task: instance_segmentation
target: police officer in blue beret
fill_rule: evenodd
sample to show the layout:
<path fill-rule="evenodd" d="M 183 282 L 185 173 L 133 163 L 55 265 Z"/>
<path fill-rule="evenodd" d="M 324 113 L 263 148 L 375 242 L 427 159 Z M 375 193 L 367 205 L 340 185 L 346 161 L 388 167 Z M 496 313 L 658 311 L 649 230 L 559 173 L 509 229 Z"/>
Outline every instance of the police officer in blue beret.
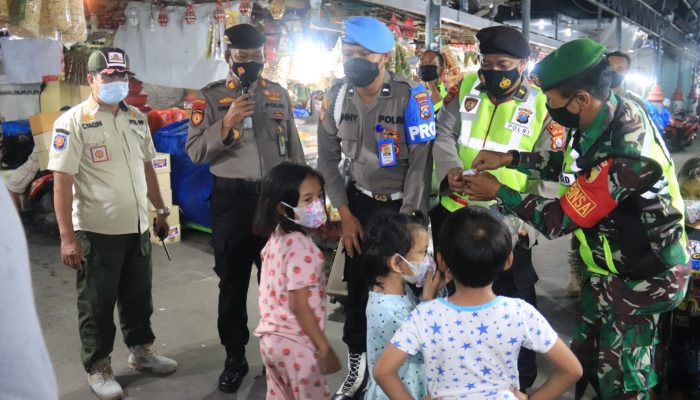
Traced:
<path fill-rule="evenodd" d="M 368 291 L 360 258 L 364 225 L 379 210 L 393 210 L 409 214 L 419 210 L 425 212 L 430 170 L 428 166 L 432 142 L 436 136 L 432 101 L 425 87 L 386 70 L 394 45 L 394 36 L 384 23 L 370 17 L 358 16 L 345 20 L 342 52 L 346 78 L 333 84 L 324 100 L 318 132 L 318 167 L 326 180 L 326 192 L 332 203 L 339 210 L 342 224 L 342 239 L 346 254 L 344 279 L 348 285 L 348 297 L 343 339 L 348 346 L 348 375 L 333 400 L 348 400 L 361 393 L 367 379 L 366 336 L 367 326 L 365 313 Z M 343 155 L 349 165 L 348 180 L 340 173 L 339 166 Z"/>

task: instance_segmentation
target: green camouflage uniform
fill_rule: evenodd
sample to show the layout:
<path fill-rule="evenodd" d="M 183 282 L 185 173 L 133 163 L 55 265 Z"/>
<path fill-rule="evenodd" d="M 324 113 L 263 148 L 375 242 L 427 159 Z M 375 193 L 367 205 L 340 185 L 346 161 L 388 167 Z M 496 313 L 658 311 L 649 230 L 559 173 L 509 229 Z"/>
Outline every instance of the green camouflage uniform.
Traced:
<path fill-rule="evenodd" d="M 502 211 L 517 215 L 551 239 L 579 230 L 589 246 L 593 262 L 607 270 L 588 270 L 583 273 L 579 315 L 572 347 L 584 367 L 583 391 L 588 381 L 593 385 L 601 399 L 647 399 L 650 389 L 658 383 L 653 367 L 654 352 L 658 339 L 657 325 L 659 314 L 677 307 L 685 295 L 689 273 L 686 254 L 682 204 L 670 156 L 659 140 L 659 135 L 642 110 L 632 101 L 611 96 L 589 127 L 583 132 L 577 130 L 570 134 L 567 152 L 522 153 L 517 169 L 537 179 L 557 180 L 563 172 L 565 154 L 570 151 L 576 153 L 574 182 L 560 199 L 547 199 L 536 195 L 519 193 L 503 185 L 496 194 Z M 660 145 L 668 161 L 664 161 L 666 168 L 657 160 L 643 155 L 649 146 Z"/>

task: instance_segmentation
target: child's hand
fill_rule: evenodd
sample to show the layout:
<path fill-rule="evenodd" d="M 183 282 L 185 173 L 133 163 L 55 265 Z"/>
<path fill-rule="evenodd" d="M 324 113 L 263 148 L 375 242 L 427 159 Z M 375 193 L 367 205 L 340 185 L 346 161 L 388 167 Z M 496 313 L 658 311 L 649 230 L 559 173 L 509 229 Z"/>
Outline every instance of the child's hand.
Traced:
<path fill-rule="evenodd" d="M 444 280 L 443 275 L 435 265 L 435 269 L 431 269 L 427 271 L 425 281 L 423 287 L 423 296 L 422 296 L 424 300 L 430 300 L 435 298 L 440 288 L 440 287 L 444 285 Z"/>
<path fill-rule="evenodd" d="M 341 369 L 340 363 L 337 357 L 332 348 L 328 347 L 319 351 L 320 363 L 321 368 L 321 372 L 325 375 L 333 374 Z"/>
<path fill-rule="evenodd" d="M 517 389 L 512 389 L 512 391 L 518 400 L 528 400 L 528 395 L 522 392 Z"/>

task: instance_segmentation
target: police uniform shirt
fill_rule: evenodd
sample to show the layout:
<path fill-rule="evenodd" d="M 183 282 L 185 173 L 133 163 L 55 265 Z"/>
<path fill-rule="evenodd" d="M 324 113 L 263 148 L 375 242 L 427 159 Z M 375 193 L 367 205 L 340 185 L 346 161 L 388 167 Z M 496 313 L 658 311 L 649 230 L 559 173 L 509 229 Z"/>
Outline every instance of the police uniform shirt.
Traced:
<path fill-rule="evenodd" d="M 431 100 L 423 85 L 419 85 L 385 70 L 383 84 L 379 92 L 368 106 L 364 104 L 352 85 L 341 81 L 334 84 L 324 102 L 318 129 L 318 167 L 326 180 L 326 192 L 335 208 L 339 208 L 348 204 L 346 188 L 338 167 L 342 154 L 351 160 L 350 169 L 351 176 L 358 186 L 375 194 L 388 195 L 403 191 L 402 212 L 412 212 L 425 207 L 423 199 L 429 187 L 429 178 L 426 174 L 430 155 L 430 146 L 435 134 Z M 395 142 L 396 166 L 381 167 L 378 152 L 378 141 L 391 137 Z M 419 123 L 409 126 L 405 123 L 407 109 L 414 110 Z M 342 88 L 346 88 L 339 113 L 335 112 L 338 95 Z M 429 112 L 424 114 L 425 107 L 429 107 Z M 336 114 L 340 115 L 340 120 L 336 121 Z"/>
<path fill-rule="evenodd" d="M 218 177 L 249 180 L 259 180 L 278 164 L 284 161 L 305 162 L 302 146 L 295 124 L 288 93 L 285 89 L 276 83 L 260 78 L 252 93 L 251 99 L 255 102 L 253 117 L 253 128 L 242 128 L 242 122 L 237 128 L 241 132 L 240 137 L 225 143 L 221 138 L 222 121 L 231 104 L 242 92 L 236 80 L 221 80 L 210 84 L 201 90 L 200 96 L 193 104 L 192 114 L 189 125 L 186 149 L 189 156 L 195 163 L 211 163 L 210 169 L 213 175 Z"/>
<path fill-rule="evenodd" d="M 146 118 L 134 107 L 121 103 L 116 115 L 101 108 L 92 97 L 67 111 L 54 124 L 53 138 L 49 154 L 48 170 L 74 176 L 72 215 L 74 229 L 113 235 L 146 232 L 148 228 L 147 191 L 144 162 L 150 162 L 156 155 Z"/>

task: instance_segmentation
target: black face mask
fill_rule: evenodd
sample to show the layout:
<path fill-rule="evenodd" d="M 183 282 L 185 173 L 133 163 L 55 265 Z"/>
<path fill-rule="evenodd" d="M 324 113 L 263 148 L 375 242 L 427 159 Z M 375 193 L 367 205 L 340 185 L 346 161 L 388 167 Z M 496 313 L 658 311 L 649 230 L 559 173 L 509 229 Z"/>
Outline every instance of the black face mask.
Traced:
<path fill-rule="evenodd" d="M 379 73 L 379 69 L 378 64 L 372 62 L 361 58 L 354 58 L 344 62 L 344 68 L 345 74 L 350 82 L 357 87 L 365 87 L 370 85 L 375 80 Z"/>
<path fill-rule="evenodd" d="M 439 78 L 438 71 L 438 65 L 420 65 L 418 69 L 418 74 L 422 82 L 428 82 L 433 81 Z"/>
<path fill-rule="evenodd" d="M 578 128 L 580 124 L 580 114 L 575 114 L 571 112 L 567 109 L 568 106 L 574 99 L 576 95 L 575 93 L 567 102 L 564 106 L 557 108 L 553 108 L 546 104 L 546 107 L 552 119 L 564 127 L 569 128 Z"/>
<path fill-rule="evenodd" d="M 622 85 L 623 81 L 624 83 L 625 76 L 615 71 L 612 71 L 611 76 L 612 80 L 611 84 L 611 88 L 615 89 L 616 88 Z"/>
<path fill-rule="evenodd" d="M 521 75 L 517 68 L 505 71 L 493 70 L 485 70 L 483 69 L 479 70 L 479 74 L 483 76 L 486 80 L 485 84 L 487 92 L 495 98 L 503 98 L 507 96 L 507 92 L 509 92 L 517 82 Z"/>
<path fill-rule="evenodd" d="M 258 79 L 262 72 L 264 65 L 265 64 L 253 61 L 251 61 L 244 63 L 232 63 L 232 71 L 238 78 L 243 92 L 247 92 L 250 85 Z"/>

